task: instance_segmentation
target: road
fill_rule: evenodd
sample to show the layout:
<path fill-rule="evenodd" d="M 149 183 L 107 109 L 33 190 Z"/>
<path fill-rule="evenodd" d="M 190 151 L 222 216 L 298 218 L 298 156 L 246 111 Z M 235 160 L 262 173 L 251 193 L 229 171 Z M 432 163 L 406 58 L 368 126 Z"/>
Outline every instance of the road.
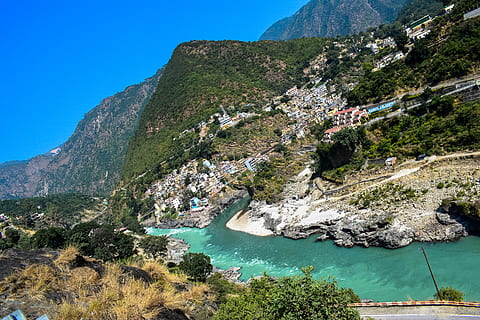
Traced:
<path fill-rule="evenodd" d="M 368 127 L 374 123 L 383 120 L 390 118 L 395 117 L 402 115 L 404 111 L 412 109 L 418 107 L 422 105 L 422 102 L 408 107 L 404 110 L 400 109 L 390 113 L 382 117 L 378 117 L 371 120 L 364 125 Z M 442 87 L 450 86 L 454 85 L 458 83 L 474 80 L 479 80 L 479 79 L 477 74 L 464 78 L 455 80 L 451 80 L 438 85 L 432 88 L 432 90 Z M 457 93 L 477 86 L 477 83 L 473 83 L 471 84 L 457 89 L 441 96 L 442 97 L 455 94 Z M 423 92 L 423 89 L 412 93 L 415 94 Z M 400 96 L 398 96 L 393 99 L 395 100 L 399 100 Z M 429 103 L 433 100 L 429 99 L 426 103 Z"/>
<path fill-rule="evenodd" d="M 389 320 L 393 319 L 398 320 L 423 319 L 439 319 L 443 320 L 447 319 L 455 320 L 480 319 L 480 308 L 476 307 L 448 306 L 400 306 L 398 307 L 358 307 L 357 309 L 359 312 L 362 319 Z"/>
<path fill-rule="evenodd" d="M 397 320 L 409 320 L 422 319 L 437 320 L 435 319 L 442 320 L 461 320 L 480 319 L 480 316 L 476 315 L 454 314 L 405 314 L 383 315 L 379 315 L 361 314 L 361 318 L 365 319 L 386 320 L 394 319 Z"/>

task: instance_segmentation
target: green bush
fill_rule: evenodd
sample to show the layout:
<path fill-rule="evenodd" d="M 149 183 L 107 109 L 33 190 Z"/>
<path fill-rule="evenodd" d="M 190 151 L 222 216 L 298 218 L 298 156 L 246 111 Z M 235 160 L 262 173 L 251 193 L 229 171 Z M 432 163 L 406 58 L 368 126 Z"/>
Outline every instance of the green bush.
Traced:
<path fill-rule="evenodd" d="M 52 228 L 42 229 L 38 231 L 33 235 L 31 239 L 31 243 L 33 248 L 44 248 L 46 247 L 55 249 L 62 248 L 65 242 L 65 231 L 63 228 L 51 227 Z"/>
<path fill-rule="evenodd" d="M 232 294 L 237 294 L 241 293 L 245 290 L 243 286 L 230 282 L 223 278 L 223 277 L 220 273 L 216 273 L 206 279 L 206 282 L 213 291 L 214 291 L 217 296 L 217 298 L 221 303 L 225 303 L 227 300 L 227 295 Z"/>
<path fill-rule="evenodd" d="M 168 237 L 164 236 L 157 236 L 147 235 L 142 238 L 139 244 L 140 248 L 141 248 L 145 251 L 144 252 L 151 255 L 155 258 L 157 258 L 167 251 L 167 247 L 168 241 Z"/>
<path fill-rule="evenodd" d="M 434 294 L 435 299 L 439 300 L 448 301 L 463 301 L 464 297 L 464 293 L 461 292 L 450 286 L 448 287 L 442 287 L 439 291 L 439 292 Z"/>
<path fill-rule="evenodd" d="M 210 262 L 210 257 L 202 253 L 186 253 L 183 257 L 183 261 L 179 265 L 179 269 L 189 276 L 189 278 L 195 281 L 205 282 L 208 276 L 211 272 L 213 268 Z"/>
<path fill-rule="evenodd" d="M 287 277 L 274 280 L 266 275 L 259 279 L 254 279 L 245 293 L 228 299 L 226 303 L 221 305 L 214 319 L 219 320 L 274 320 L 283 319 L 287 320 L 300 319 L 306 320 L 327 319 L 360 319 L 357 311 L 347 305 L 359 301 L 358 296 L 350 289 L 339 288 L 335 281 L 316 280 L 310 275 L 313 267 L 303 268 L 304 276 Z"/>

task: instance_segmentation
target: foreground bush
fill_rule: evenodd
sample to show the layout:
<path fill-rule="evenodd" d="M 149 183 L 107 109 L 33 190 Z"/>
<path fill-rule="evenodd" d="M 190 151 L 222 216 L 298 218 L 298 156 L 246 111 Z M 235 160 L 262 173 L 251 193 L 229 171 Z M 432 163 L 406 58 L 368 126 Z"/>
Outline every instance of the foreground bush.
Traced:
<path fill-rule="evenodd" d="M 356 302 L 358 298 L 351 289 L 338 288 L 335 281 L 316 280 L 312 278 L 311 273 L 312 267 L 302 269 L 304 276 L 285 277 L 277 280 L 273 280 L 267 276 L 251 281 L 250 290 L 239 296 L 230 298 L 226 303 L 221 306 L 214 318 L 216 320 L 257 320 L 273 320 L 283 319 L 287 320 L 301 319 L 305 320 L 326 319 L 359 319 L 359 313 L 348 306 L 349 303 Z"/>

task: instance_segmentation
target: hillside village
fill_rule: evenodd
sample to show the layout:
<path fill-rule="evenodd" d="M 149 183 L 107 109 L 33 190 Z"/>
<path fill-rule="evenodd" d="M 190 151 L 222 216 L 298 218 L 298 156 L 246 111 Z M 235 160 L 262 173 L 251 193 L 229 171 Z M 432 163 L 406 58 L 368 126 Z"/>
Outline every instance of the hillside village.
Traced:
<path fill-rule="evenodd" d="M 429 69 L 406 63 L 416 44 L 433 38 L 439 46 L 448 36 L 434 29 L 437 19 L 449 26 L 448 14 L 456 7 L 453 3 L 436 16 L 425 15 L 397 30 L 380 27 L 356 35 L 279 48 L 267 43 L 252 47 L 233 41 L 184 44 L 175 58 L 180 60 L 172 69 L 182 75 L 158 91 L 180 101 L 177 106 L 161 100 L 146 122 L 139 118 L 138 131 L 146 135 L 130 142 L 134 163 L 111 196 L 89 196 L 71 193 L 37 198 L 4 200 L 0 209 L 0 259 L 6 266 L 0 274 L 0 309 L 7 319 L 50 319 L 177 319 L 218 320 L 245 319 L 245 312 L 259 319 L 315 319 L 323 310 L 310 312 L 311 303 L 328 311 L 324 318 L 348 318 L 331 312 L 344 304 L 353 320 L 364 316 L 357 307 L 373 307 L 373 300 L 388 301 L 407 298 L 416 305 L 428 304 L 429 312 L 444 303 L 452 308 L 467 306 L 476 313 L 480 303 L 458 303 L 464 296 L 442 279 L 442 288 L 435 295 L 412 296 L 425 281 L 408 271 L 408 279 L 386 285 L 395 276 L 413 263 L 408 249 L 416 250 L 418 243 L 397 251 L 364 248 L 398 249 L 416 242 L 425 242 L 445 263 L 448 273 L 463 270 L 460 284 L 475 278 L 475 268 L 449 256 L 456 243 L 435 248 L 434 242 L 451 242 L 480 233 L 480 68 L 478 51 L 465 62 L 467 73 L 446 73 L 435 80 L 424 75 Z M 338 289 L 336 280 L 315 280 L 326 272 L 335 272 L 340 265 L 341 276 L 358 286 Z M 267 267 L 263 277 L 255 277 L 247 267 L 270 265 L 296 276 L 280 277 Z M 454 41 L 475 40 L 480 33 L 478 20 L 469 36 L 457 35 L 448 49 L 464 48 Z M 407 70 L 415 78 L 413 82 L 392 81 L 385 92 L 378 87 Z M 260 63 L 265 63 L 271 87 L 260 82 L 251 87 L 244 85 L 259 78 Z M 178 70 L 192 61 L 212 68 L 183 74 Z M 474 246 L 461 250 L 469 264 L 478 258 Z M 462 15 L 465 21 L 480 16 L 480 7 Z M 365 287 L 374 292 L 384 290 L 380 298 L 356 290 Z M 212 82 L 196 88 L 194 81 L 216 78 Z M 278 262 L 261 252 L 257 255 L 251 248 L 270 251 Z M 192 86 L 193 98 L 181 95 L 187 85 Z M 455 297 L 439 294 L 442 289 L 460 293 Z M 281 316 L 292 304 L 296 315 Z M 390 298 L 382 296 L 391 288 L 399 289 Z M 381 301 L 382 312 L 394 312 Z M 217 73 L 224 66 L 231 69 L 218 77 Z M 381 275 L 376 266 L 385 267 L 387 276 Z M 377 72 L 382 75 L 371 82 L 369 76 Z M 467 296 L 478 292 L 469 284 Z M 305 257 L 306 267 L 300 266 L 300 256 Z M 243 65 L 245 56 L 255 63 Z M 439 56 L 449 63 L 450 55 Z M 310 274 L 315 266 L 321 273 Z M 144 143 L 150 147 L 134 149 Z M 227 57 L 238 51 L 240 56 Z M 161 112 L 172 112 L 171 118 Z"/>
<path fill-rule="evenodd" d="M 383 117 L 388 110 L 395 110 L 404 105 L 401 100 L 404 94 L 395 96 L 386 101 L 372 104 L 356 106 L 348 105 L 344 92 L 353 88 L 358 84 L 355 67 L 350 76 L 342 75 L 342 82 L 337 79 L 324 81 L 317 71 L 327 68 L 327 53 L 322 53 L 305 68 L 304 72 L 309 81 L 291 88 L 262 106 L 247 103 L 239 106 L 219 106 L 219 111 L 195 126 L 180 133 L 176 139 L 181 139 L 187 136 L 196 136 L 198 141 L 215 141 L 222 133 L 250 119 L 267 119 L 273 112 L 281 112 L 289 119 L 287 124 L 278 134 L 279 140 L 266 149 L 258 150 L 253 154 L 246 153 L 233 157 L 223 157 L 215 156 L 211 159 L 194 159 L 155 182 L 146 189 L 144 196 L 154 200 L 154 204 L 147 213 L 143 213 L 140 217 L 146 218 L 153 214 L 157 222 L 163 219 L 187 219 L 192 216 L 209 215 L 211 208 L 211 199 L 232 186 L 238 185 L 241 178 L 248 174 L 255 175 L 261 164 L 270 161 L 270 153 L 275 152 L 275 146 L 287 147 L 293 142 L 311 146 L 312 126 L 322 123 L 330 118 L 333 125 L 324 132 L 323 140 L 329 142 L 334 134 L 347 127 L 357 127 L 379 116 Z M 340 57 L 355 58 L 361 54 L 365 54 L 377 70 L 405 57 L 391 36 L 384 38 L 374 38 L 375 32 L 366 32 L 352 40 L 345 41 L 339 40 L 332 41 L 331 48 L 340 52 Z M 422 39 L 430 32 L 429 26 L 435 17 L 426 16 L 405 26 L 406 33 L 409 40 L 405 48 L 411 48 L 416 40 Z M 474 11 L 465 15 L 465 19 L 476 16 Z M 450 12 L 453 6 L 445 7 L 445 13 Z M 461 86 L 471 86 L 472 82 L 466 81 Z"/>
<path fill-rule="evenodd" d="M 307 84 L 290 88 L 282 95 L 275 98 L 268 104 L 253 112 L 243 112 L 242 108 L 234 106 L 226 107 L 220 106 L 221 112 L 214 114 L 208 119 L 197 124 L 195 128 L 187 129 L 179 135 L 178 140 L 188 134 L 199 132 L 199 141 L 206 139 L 215 140 L 219 132 L 235 126 L 242 121 L 254 117 L 268 117 L 268 113 L 274 110 L 282 112 L 290 119 L 287 127 L 283 128 L 279 144 L 286 146 L 292 142 L 304 139 L 311 134 L 310 129 L 313 125 L 321 123 L 328 119 L 332 119 L 332 127 L 325 131 L 324 140 L 331 141 L 332 136 L 345 127 L 357 127 L 376 117 L 377 114 L 385 115 L 383 111 L 397 108 L 401 95 L 390 101 L 360 106 L 349 106 L 342 94 L 342 88 L 328 81 L 324 82 L 321 77 L 316 76 L 316 71 L 325 67 L 326 59 L 325 55 L 320 55 L 303 71 L 311 78 Z M 257 154 L 235 159 L 228 160 L 215 157 L 211 159 L 194 159 L 156 182 L 147 189 L 145 196 L 156 200 L 151 212 L 154 212 L 157 222 L 165 218 L 182 218 L 208 214 L 210 199 L 233 184 L 237 184 L 240 176 L 247 170 L 253 174 L 257 171 L 258 164 L 269 161 L 268 153 L 272 152 L 273 148 L 265 150 L 258 150 Z M 361 46 L 370 50 L 372 57 L 379 57 L 379 52 L 394 52 L 381 56 L 375 63 L 377 70 L 405 56 L 401 51 L 397 51 L 397 46 L 392 37 L 374 39 L 372 32 L 360 38 L 353 46 L 336 40 L 332 44 L 344 54 L 354 58 L 357 54 L 356 47 Z M 427 16 L 416 21 L 405 27 L 410 41 L 408 47 L 412 46 L 414 41 L 422 38 L 428 34 L 431 17 Z M 342 87 L 353 88 L 357 83 L 350 82 L 342 84 Z M 210 129 L 215 122 L 219 127 L 219 131 L 215 132 Z M 451 12 L 452 6 L 445 8 L 445 13 Z M 243 108 L 254 106 L 248 105 Z"/>

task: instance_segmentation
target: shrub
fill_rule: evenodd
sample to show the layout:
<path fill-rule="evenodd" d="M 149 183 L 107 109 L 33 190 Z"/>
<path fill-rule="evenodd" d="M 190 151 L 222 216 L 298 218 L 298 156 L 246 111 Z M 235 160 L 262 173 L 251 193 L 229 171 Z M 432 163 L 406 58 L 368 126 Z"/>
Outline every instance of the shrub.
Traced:
<path fill-rule="evenodd" d="M 233 297 L 221 306 L 214 319 L 218 320 L 253 319 L 263 320 L 286 319 L 360 319 L 357 311 L 347 305 L 360 299 L 349 289 L 338 288 L 336 281 L 314 280 L 310 273 L 313 268 L 303 268 L 304 276 L 287 277 L 273 280 L 266 275 L 260 279 L 256 279 L 252 281 L 247 292 L 237 297 Z"/>
<path fill-rule="evenodd" d="M 450 301 L 463 301 L 464 295 L 465 294 L 461 292 L 452 287 L 448 286 L 450 287 L 442 287 L 439 291 L 439 292 L 434 294 L 435 299 L 439 300 Z"/>
<path fill-rule="evenodd" d="M 213 268 L 210 262 L 210 257 L 202 253 L 186 253 L 183 257 L 183 261 L 179 265 L 179 269 L 189 276 L 192 280 L 197 281 L 205 282 L 208 276 L 211 272 Z"/>
<path fill-rule="evenodd" d="M 143 237 L 139 244 L 140 248 L 142 248 L 146 254 L 151 254 L 155 260 L 157 258 L 162 255 L 161 254 L 165 253 L 167 249 L 168 239 L 166 236 L 154 236 L 148 235 L 144 237 Z"/>
<path fill-rule="evenodd" d="M 56 227 L 50 227 L 52 228 L 42 229 L 38 231 L 32 236 L 31 241 L 33 248 L 44 248 L 46 247 L 55 249 L 62 248 L 65 242 L 65 229 Z"/>

